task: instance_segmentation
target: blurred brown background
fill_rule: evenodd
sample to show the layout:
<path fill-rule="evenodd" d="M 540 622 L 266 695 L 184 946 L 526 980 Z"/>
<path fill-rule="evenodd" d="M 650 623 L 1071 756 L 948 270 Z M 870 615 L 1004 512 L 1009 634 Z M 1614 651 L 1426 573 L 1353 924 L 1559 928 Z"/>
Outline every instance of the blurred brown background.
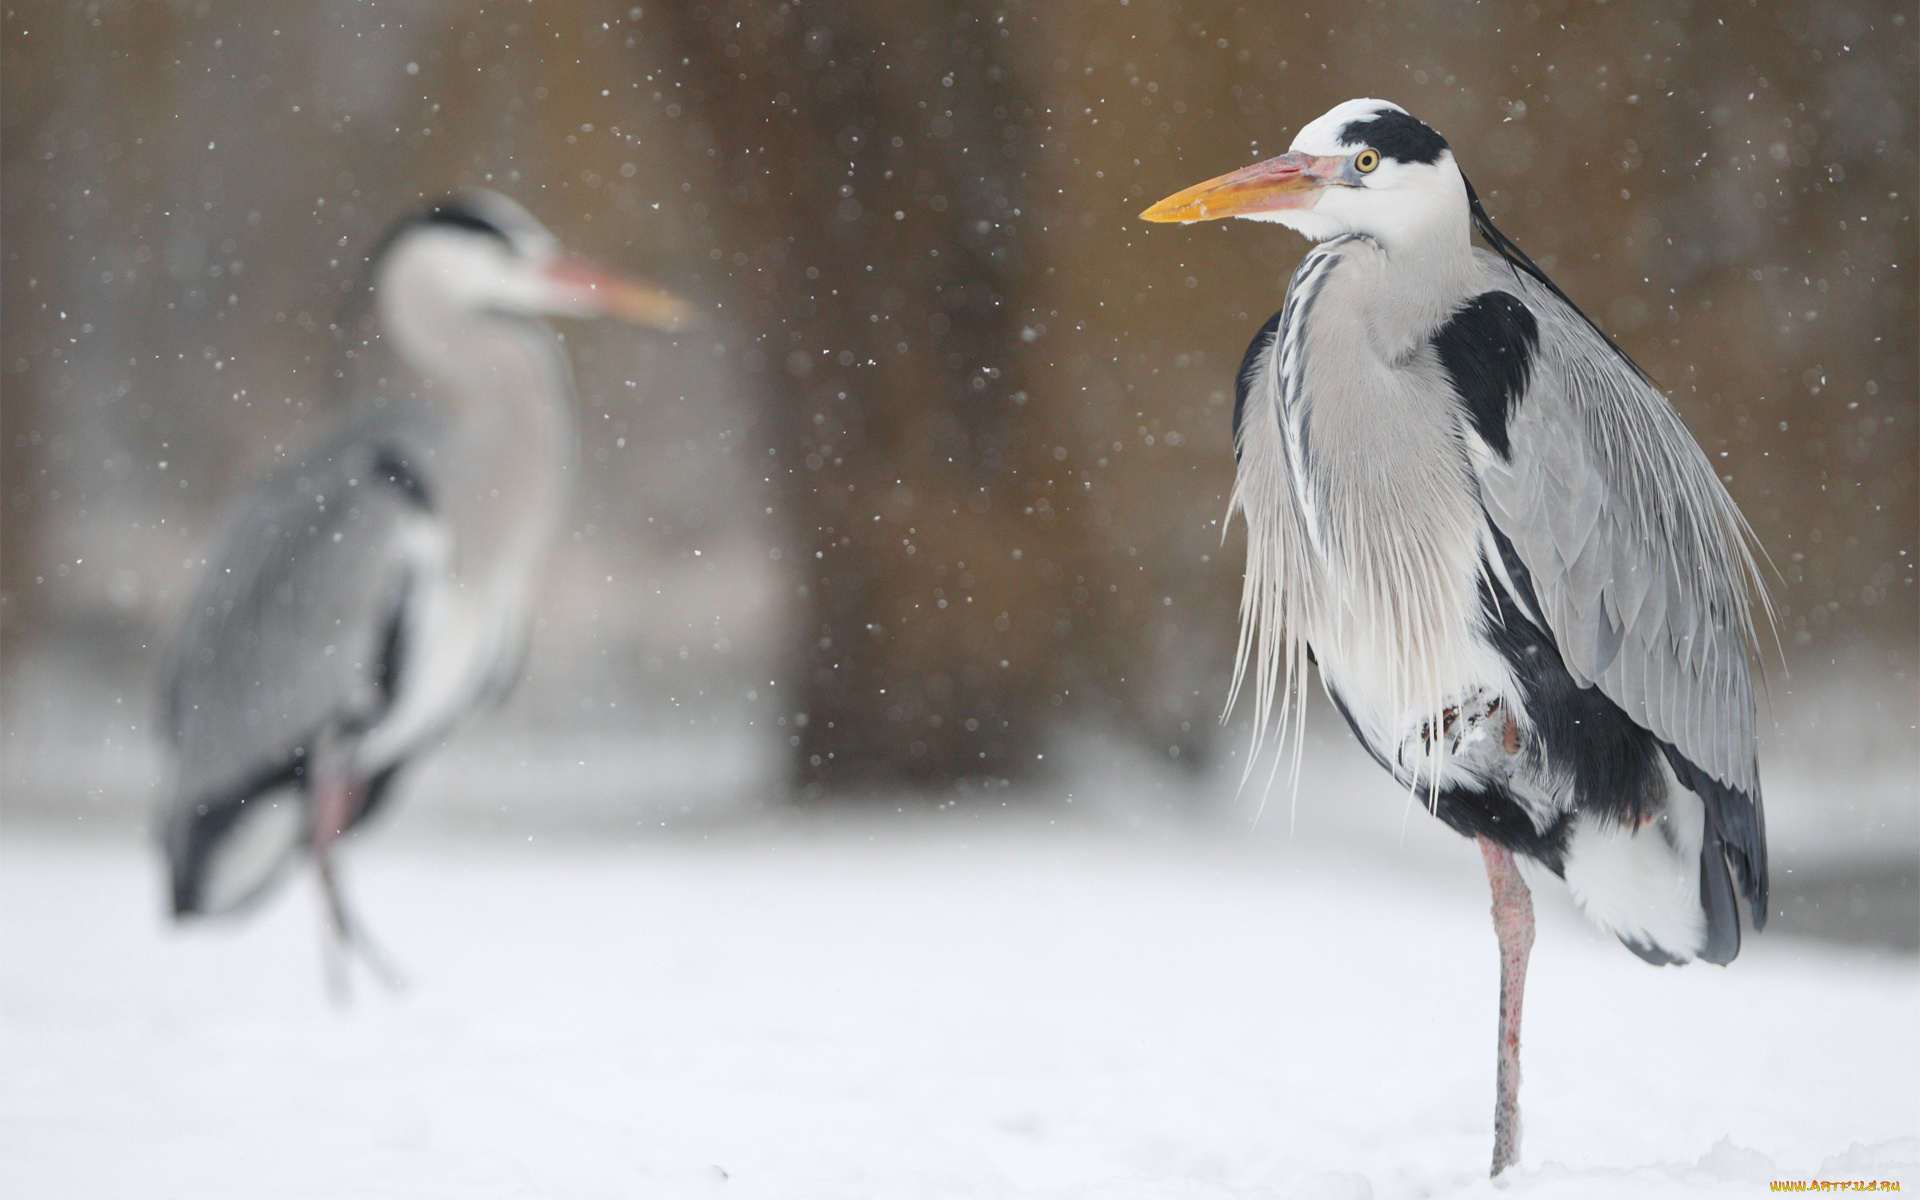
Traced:
<path fill-rule="evenodd" d="M 1060 729 L 1101 727 L 1183 766 L 1223 762 L 1241 741 L 1221 732 L 1242 550 L 1220 523 L 1233 470 L 1228 430 L 1234 366 L 1306 246 L 1286 231 L 1242 222 L 1148 229 L 1134 214 L 1161 195 L 1285 147 L 1299 125 L 1353 95 L 1392 98 L 1445 133 L 1498 221 L 1665 387 L 1723 473 L 1781 574 L 1774 749 L 1910 764 L 1916 691 L 1915 15 L 1910 6 L 1864 3 L 1383 3 L 1326 8 L 1139 0 L 1065 4 L 952 2 L 467 5 L 418 0 L 377 5 L 193 2 L 14 5 L 5 11 L 0 599 L 10 791 L 67 787 L 60 763 L 123 764 L 102 788 L 146 786 L 147 666 L 222 504 L 281 448 L 327 418 L 335 310 L 384 226 L 424 196 L 484 183 L 520 198 L 573 248 L 683 290 L 716 313 L 708 329 L 670 341 L 571 326 L 584 443 L 573 525 L 549 578 L 529 681 L 504 720 L 527 740 L 600 729 L 611 747 L 664 737 L 698 761 L 750 762 L 808 792 L 885 785 L 993 787 L 1041 773 Z"/>

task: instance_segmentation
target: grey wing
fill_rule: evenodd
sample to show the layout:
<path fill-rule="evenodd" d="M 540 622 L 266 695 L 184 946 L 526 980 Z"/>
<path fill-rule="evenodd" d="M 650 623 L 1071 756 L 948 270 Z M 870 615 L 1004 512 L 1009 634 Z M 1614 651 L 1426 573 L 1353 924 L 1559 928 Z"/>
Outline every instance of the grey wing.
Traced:
<path fill-rule="evenodd" d="M 179 762 L 175 804 L 193 805 L 286 763 L 327 726 L 348 730 L 375 719 L 393 692 L 401 617 L 415 562 L 408 535 L 426 516 L 423 490 L 390 448 L 348 437 L 303 463 L 277 472 L 254 491 L 228 527 L 202 587 L 178 634 L 165 683 L 166 728 Z"/>
<path fill-rule="evenodd" d="M 1723 831 L 1761 881 L 1765 879 L 1749 649 L 1755 632 L 1748 597 L 1762 586 L 1747 544 L 1748 528 L 1705 455 L 1664 397 L 1567 302 L 1490 254 L 1480 253 L 1487 289 L 1519 295 L 1537 322 L 1537 343 L 1525 385 L 1507 415 L 1508 455 L 1476 455 L 1484 505 L 1529 572 L 1545 619 L 1576 682 L 1597 687 L 1637 722 L 1673 747 L 1696 770 L 1734 792 Z"/>

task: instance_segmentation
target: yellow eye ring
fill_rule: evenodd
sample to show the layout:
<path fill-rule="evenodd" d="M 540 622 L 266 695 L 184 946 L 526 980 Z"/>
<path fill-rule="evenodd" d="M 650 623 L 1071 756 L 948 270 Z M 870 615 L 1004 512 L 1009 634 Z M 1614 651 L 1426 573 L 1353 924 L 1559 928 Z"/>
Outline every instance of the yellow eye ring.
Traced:
<path fill-rule="evenodd" d="M 1355 159 L 1355 168 L 1362 173 L 1370 173 L 1376 169 L 1380 162 L 1380 156 L 1377 151 L 1370 148 L 1361 152 Z"/>

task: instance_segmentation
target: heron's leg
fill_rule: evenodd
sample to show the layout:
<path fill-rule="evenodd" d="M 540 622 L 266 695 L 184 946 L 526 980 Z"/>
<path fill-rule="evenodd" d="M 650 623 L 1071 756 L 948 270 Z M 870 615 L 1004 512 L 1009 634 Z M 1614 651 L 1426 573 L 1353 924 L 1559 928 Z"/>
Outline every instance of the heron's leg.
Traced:
<path fill-rule="evenodd" d="M 315 858 L 332 935 L 327 965 L 330 991 L 339 1002 L 347 999 L 346 974 L 343 950 L 358 954 L 374 976 L 391 991 L 404 987 L 404 977 L 368 935 L 347 904 L 332 858 L 332 847 L 357 816 L 365 802 L 365 785 L 338 775 L 321 779 L 315 789 L 313 843 Z"/>
<path fill-rule="evenodd" d="M 328 995 L 336 1006 L 344 1007 L 352 1000 L 346 936 L 343 931 L 344 911 L 329 854 L 322 850 L 315 858 L 327 915 L 328 928 L 322 933 L 321 946 Z"/>
<path fill-rule="evenodd" d="M 1496 1177 L 1518 1160 L 1520 1151 L 1520 1122 L 1518 1099 L 1520 1080 L 1519 1056 L 1522 1002 L 1529 955 L 1534 939 L 1534 921 L 1530 893 L 1508 849 L 1483 836 L 1477 838 L 1490 882 L 1493 920 L 1501 954 L 1501 973 L 1494 1145 L 1491 1174 Z"/>

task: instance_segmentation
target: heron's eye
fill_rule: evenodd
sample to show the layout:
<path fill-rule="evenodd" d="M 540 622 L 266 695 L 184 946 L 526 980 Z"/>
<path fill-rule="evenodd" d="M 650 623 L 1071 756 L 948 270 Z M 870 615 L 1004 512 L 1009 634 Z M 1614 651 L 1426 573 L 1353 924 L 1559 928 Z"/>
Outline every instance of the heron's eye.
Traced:
<path fill-rule="evenodd" d="M 1380 156 L 1377 151 L 1370 148 L 1362 151 L 1356 158 L 1354 165 L 1360 173 L 1370 173 L 1376 169 L 1380 162 Z"/>

